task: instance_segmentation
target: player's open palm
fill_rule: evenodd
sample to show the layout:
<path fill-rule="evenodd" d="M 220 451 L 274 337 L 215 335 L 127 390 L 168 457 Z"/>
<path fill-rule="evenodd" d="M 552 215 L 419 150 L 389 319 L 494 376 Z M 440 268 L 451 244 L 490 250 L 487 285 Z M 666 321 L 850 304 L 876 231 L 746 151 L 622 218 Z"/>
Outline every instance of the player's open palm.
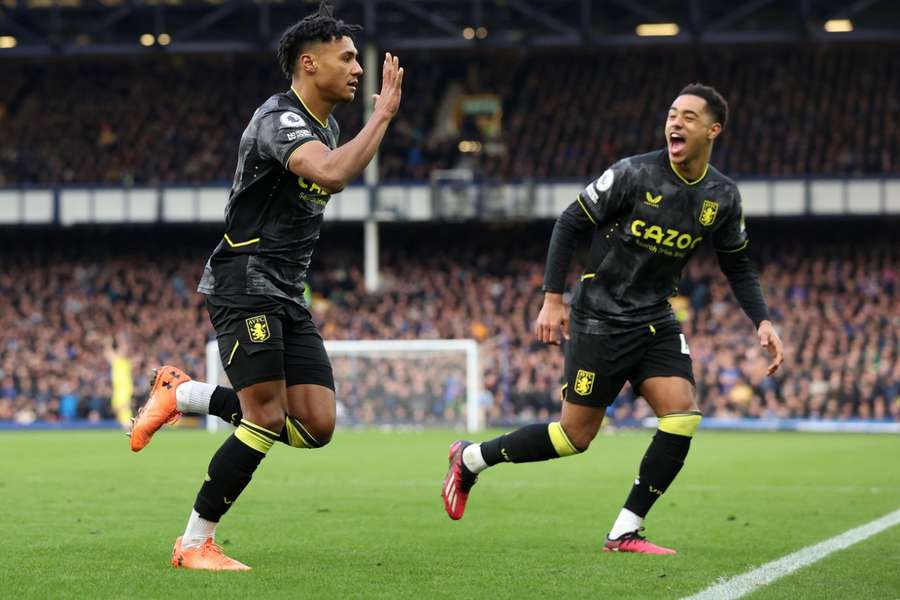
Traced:
<path fill-rule="evenodd" d="M 561 301 L 544 301 L 535 325 L 535 335 L 541 342 L 549 344 L 558 345 L 561 343 L 561 339 L 568 339 L 568 332 L 569 314 L 568 307 Z"/>
<path fill-rule="evenodd" d="M 383 65 L 382 88 L 380 93 L 373 96 L 375 110 L 381 110 L 391 118 L 395 116 L 399 108 L 401 97 L 401 90 L 404 73 L 404 69 L 399 66 L 399 59 L 390 53 L 386 53 Z"/>

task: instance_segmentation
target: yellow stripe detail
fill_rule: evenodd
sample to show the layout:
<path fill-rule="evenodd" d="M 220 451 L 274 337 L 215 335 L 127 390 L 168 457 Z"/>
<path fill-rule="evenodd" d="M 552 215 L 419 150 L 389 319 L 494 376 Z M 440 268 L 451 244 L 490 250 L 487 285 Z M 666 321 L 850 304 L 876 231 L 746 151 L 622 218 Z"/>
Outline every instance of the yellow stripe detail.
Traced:
<path fill-rule="evenodd" d="M 654 335 L 656 334 L 656 330 L 654 326 L 651 323 L 649 326 L 650 333 Z"/>
<path fill-rule="evenodd" d="M 581 281 L 584 281 L 588 279 L 594 278 L 596 275 L 596 273 L 586 273 L 581 276 Z"/>
<path fill-rule="evenodd" d="M 239 346 L 239 340 L 236 339 L 233 347 L 229 355 L 228 362 L 227 360 L 226 366 L 230 366 L 232 362 L 234 356 Z"/>
<path fill-rule="evenodd" d="M 701 422 L 702 416 L 700 413 L 676 413 L 659 417 L 658 422 L 658 429 L 671 434 L 692 437 Z"/>
<path fill-rule="evenodd" d="M 240 424 L 245 426 L 256 433 L 266 437 L 270 438 L 273 442 L 279 440 L 279 434 L 255 424 L 249 421 L 242 419 Z"/>
<path fill-rule="evenodd" d="M 724 250 L 716 249 L 716 252 L 723 253 L 733 253 L 738 252 L 744 249 L 748 246 L 749 240 L 746 240 L 741 246 L 735 249 L 731 250 Z"/>
<path fill-rule="evenodd" d="M 571 456 L 580 452 L 570 441 L 559 422 L 553 422 L 548 425 L 548 430 L 551 441 L 559 457 Z"/>
<path fill-rule="evenodd" d="M 697 184 L 703 180 L 707 173 L 709 167 L 709 163 L 706 164 L 703 172 L 701 176 L 693 182 L 689 181 L 679 173 L 674 164 L 673 164 L 670 159 L 669 163 L 672 170 L 681 181 L 688 185 L 692 186 Z"/>
<path fill-rule="evenodd" d="M 585 206 L 581 199 L 580 195 L 576 196 L 576 200 L 579 204 L 592 223 L 596 226 L 597 224 L 596 222 L 590 213 Z"/>
<path fill-rule="evenodd" d="M 286 429 L 287 427 L 289 445 L 296 448 L 312 448 L 312 447 L 303 436 L 291 418 L 286 418 L 285 423 Z"/>
<path fill-rule="evenodd" d="M 241 247 L 253 244 L 259 242 L 261 238 L 256 238 L 249 240 L 241 242 L 233 242 L 230 238 L 227 233 L 224 236 L 225 241 L 229 244 L 230 247 L 234 248 Z"/>
<path fill-rule="evenodd" d="M 305 109 L 323 128 L 327 128 L 328 124 L 319 119 L 307 105 L 297 91 L 291 85 L 291 90 Z"/>
<path fill-rule="evenodd" d="M 246 445 L 264 454 L 266 454 L 273 445 L 273 441 L 249 429 L 242 423 L 236 430 L 234 436 Z"/>

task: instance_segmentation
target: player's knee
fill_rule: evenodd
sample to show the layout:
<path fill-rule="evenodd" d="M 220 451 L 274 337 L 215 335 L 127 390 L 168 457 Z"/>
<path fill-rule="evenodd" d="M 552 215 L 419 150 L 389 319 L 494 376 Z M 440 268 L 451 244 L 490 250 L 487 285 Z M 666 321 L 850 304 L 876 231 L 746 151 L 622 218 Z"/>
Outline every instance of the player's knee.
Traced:
<path fill-rule="evenodd" d="M 589 449 L 591 443 L 595 437 L 596 434 L 585 432 L 580 432 L 570 437 L 573 445 L 578 449 L 579 453 L 584 452 Z"/>
<path fill-rule="evenodd" d="M 314 434 L 319 445 L 318 447 L 323 447 L 329 444 L 332 439 L 333 435 L 333 428 L 332 430 L 325 432 L 324 431 Z"/>
<path fill-rule="evenodd" d="M 326 415 L 307 415 L 301 419 L 294 416 L 287 416 L 285 421 L 288 444 L 294 447 L 311 449 L 320 448 L 326 445 L 331 441 L 335 426 L 335 417 Z"/>
<path fill-rule="evenodd" d="M 284 426 L 284 414 L 282 413 L 277 415 L 267 415 L 259 420 L 263 422 L 258 422 L 251 419 L 252 422 L 272 432 L 280 432 Z"/>
<path fill-rule="evenodd" d="M 327 445 L 332 439 L 336 423 L 335 415 L 331 414 L 324 414 L 322 415 L 316 415 L 309 419 L 306 425 L 308 431 L 320 447 Z"/>
<path fill-rule="evenodd" d="M 597 432 L 595 428 L 583 426 L 576 424 L 562 422 L 559 427 L 566 439 L 577 452 L 581 453 L 586 451 L 595 437 Z"/>
<path fill-rule="evenodd" d="M 702 414 L 697 410 L 667 414 L 658 418 L 658 430 L 664 432 L 689 438 L 693 437 L 702 419 Z"/>
<path fill-rule="evenodd" d="M 284 426 L 284 415 L 283 410 L 276 401 L 254 406 L 246 406 L 242 418 L 258 426 L 273 432 L 280 432 Z"/>

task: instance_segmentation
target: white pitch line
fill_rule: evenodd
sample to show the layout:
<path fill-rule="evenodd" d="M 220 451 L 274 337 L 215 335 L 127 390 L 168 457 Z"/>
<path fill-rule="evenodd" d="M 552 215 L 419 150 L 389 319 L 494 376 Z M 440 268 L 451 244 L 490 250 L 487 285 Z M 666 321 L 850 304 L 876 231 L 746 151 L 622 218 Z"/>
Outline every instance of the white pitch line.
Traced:
<path fill-rule="evenodd" d="M 735 600 L 801 568 L 816 562 L 835 552 L 842 550 L 881 532 L 900 523 L 900 509 L 880 518 L 819 543 L 802 549 L 777 560 L 765 564 L 746 573 L 721 581 L 694 595 L 685 598 L 682 600 Z"/>

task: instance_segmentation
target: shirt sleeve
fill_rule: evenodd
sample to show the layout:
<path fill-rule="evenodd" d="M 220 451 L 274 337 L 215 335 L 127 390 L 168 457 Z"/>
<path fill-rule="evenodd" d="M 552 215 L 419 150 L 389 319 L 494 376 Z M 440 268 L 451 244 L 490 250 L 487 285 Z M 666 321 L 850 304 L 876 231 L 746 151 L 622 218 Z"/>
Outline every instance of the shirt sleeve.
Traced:
<path fill-rule="evenodd" d="M 740 194 L 735 186 L 734 193 L 735 200 L 722 225 L 713 232 L 713 242 L 721 270 L 726 275 L 737 301 L 757 328 L 762 321 L 770 319 L 766 303 L 761 288 L 758 275 L 749 256 L 748 245 L 749 241 L 742 211 Z"/>
<path fill-rule="evenodd" d="M 566 276 L 579 238 L 594 228 L 588 214 L 579 206 L 577 202 L 573 202 L 559 217 L 554 226 L 548 251 L 543 288 L 544 292 L 561 293 L 565 290 Z"/>
<path fill-rule="evenodd" d="M 721 270 L 725 275 L 738 302 L 757 329 L 763 320 L 770 320 L 769 312 L 761 288 L 758 276 L 750 258 L 748 249 L 745 247 L 738 250 L 727 252 L 717 252 L 717 257 Z"/>
<path fill-rule="evenodd" d="M 735 186 L 733 193 L 735 201 L 721 226 L 713 232 L 713 244 L 716 251 L 721 253 L 736 252 L 747 247 L 748 243 L 748 237 L 744 220 L 740 194 Z"/>
<path fill-rule="evenodd" d="M 286 168 L 290 156 L 298 147 L 307 142 L 318 139 L 306 122 L 305 117 L 299 113 L 287 110 L 272 112 L 262 116 L 259 129 L 258 146 L 263 157 L 276 160 Z"/>
<path fill-rule="evenodd" d="M 598 178 L 587 186 L 578 196 L 576 200 L 592 222 L 596 226 L 608 220 L 622 210 L 628 191 L 627 170 L 620 161 L 608 169 Z"/>

